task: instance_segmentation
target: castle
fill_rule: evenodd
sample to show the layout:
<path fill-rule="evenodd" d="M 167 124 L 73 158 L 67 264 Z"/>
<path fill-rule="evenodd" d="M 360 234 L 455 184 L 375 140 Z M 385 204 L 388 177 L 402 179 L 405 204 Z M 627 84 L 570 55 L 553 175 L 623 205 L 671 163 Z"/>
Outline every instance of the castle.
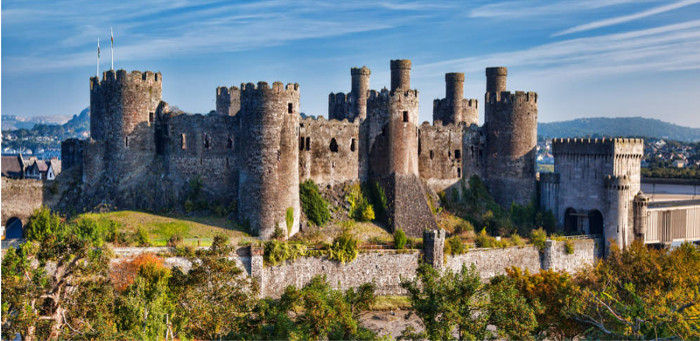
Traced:
<path fill-rule="evenodd" d="M 403 228 L 409 235 L 420 236 L 423 230 L 437 228 L 426 199 L 426 186 L 435 191 L 460 187 L 461 180 L 476 174 L 482 177 L 498 203 L 506 207 L 513 203 L 525 204 L 536 198 L 535 153 L 537 133 L 537 94 L 533 92 L 506 92 L 507 68 L 486 68 L 485 124 L 478 127 L 478 100 L 464 98 L 464 73 L 445 74 L 446 96 L 433 102 L 433 124 L 418 122 L 419 94 L 410 84 L 411 60 L 391 60 L 391 89 L 370 90 L 370 70 L 365 67 L 351 69 L 351 92 L 329 94 L 329 119 L 300 116 L 300 85 L 263 82 L 216 88 L 216 110 L 207 115 L 190 115 L 172 111 L 162 99 L 162 74 L 150 72 L 105 71 L 101 80 L 94 76 L 90 81 L 91 137 L 88 141 L 66 140 L 62 147 L 65 168 L 82 165 L 82 193 L 120 208 L 157 208 L 171 205 L 181 198 L 192 178 L 201 179 L 204 193 L 213 201 L 224 203 L 237 202 L 239 220 L 244 221 L 263 238 L 269 238 L 277 227 L 285 227 L 287 211 L 293 211 L 294 218 L 288 232 L 292 236 L 300 227 L 299 183 L 311 178 L 320 187 L 330 188 L 351 181 L 377 181 L 385 191 L 388 203 L 387 213 L 390 229 Z"/>

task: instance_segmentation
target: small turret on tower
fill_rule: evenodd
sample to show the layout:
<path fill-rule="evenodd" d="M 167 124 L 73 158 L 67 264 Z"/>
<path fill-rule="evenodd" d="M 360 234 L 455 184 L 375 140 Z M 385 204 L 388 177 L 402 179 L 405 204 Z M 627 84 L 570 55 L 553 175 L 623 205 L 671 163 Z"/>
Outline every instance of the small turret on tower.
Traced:
<path fill-rule="evenodd" d="M 444 124 L 458 124 L 463 122 L 469 125 L 474 124 L 478 124 L 478 101 L 475 99 L 463 99 L 464 85 L 464 73 L 454 73 L 445 73 L 446 91 L 446 97 L 443 99 L 436 99 L 433 103 L 433 122 L 441 121 Z"/>
<path fill-rule="evenodd" d="M 486 92 L 496 93 L 506 91 L 507 69 L 506 67 L 487 67 L 486 70 L 487 83 L 486 88 Z"/>
<path fill-rule="evenodd" d="M 366 117 L 367 111 L 366 103 L 369 89 L 370 69 L 365 66 L 358 68 L 351 68 L 351 88 L 352 100 L 348 119 L 353 120 L 357 118 L 363 121 Z"/>
<path fill-rule="evenodd" d="M 391 76 L 391 91 L 401 90 L 405 91 L 410 89 L 410 82 L 411 60 L 404 59 L 400 60 L 390 60 Z"/>

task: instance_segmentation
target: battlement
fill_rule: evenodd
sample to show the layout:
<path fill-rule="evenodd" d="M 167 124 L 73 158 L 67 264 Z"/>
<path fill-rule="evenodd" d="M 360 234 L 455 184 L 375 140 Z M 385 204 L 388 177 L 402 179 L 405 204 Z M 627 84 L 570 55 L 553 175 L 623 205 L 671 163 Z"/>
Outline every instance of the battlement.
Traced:
<path fill-rule="evenodd" d="M 424 243 L 429 242 L 434 242 L 438 240 L 444 240 L 446 237 L 446 231 L 441 229 L 440 230 L 424 231 L 423 234 L 423 241 Z"/>
<path fill-rule="evenodd" d="M 374 90 L 369 91 L 368 101 L 372 101 L 384 99 L 388 100 L 390 98 L 396 96 L 401 96 L 408 99 L 414 99 L 418 98 L 419 91 L 414 89 L 412 90 L 405 90 L 399 89 L 390 92 L 388 89 L 384 88 L 380 91 Z"/>
<path fill-rule="evenodd" d="M 360 68 L 355 67 L 351 68 L 351 75 L 362 75 L 369 76 L 371 73 L 370 69 L 365 66 L 363 66 Z"/>
<path fill-rule="evenodd" d="M 98 90 L 102 85 L 113 84 L 129 83 L 136 84 L 144 84 L 148 85 L 153 84 L 162 84 L 162 76 L 160 72 L 144 71 L 146 72 L 136 71 L 136 70 L 129 73 L 125 70 L 122 69 L 118 70 L 110 70 L 103 72 L 103 77 L 101 81 L 98 77 L 90 77 L 90 84 L 91 90 Z"/>
<path fill-rule="evenodd" d="M 432 130 L 436 131 L 453 130 L 460 130 L 461 132 L 462 126 L 461 122 L 457 124 L 451 123 L 445 123 L 440 120 L 434 120 L 432 124 L 427 121 L 422 122 L 420 126 L 420 130 Z"/>
<path fill-rule="evenodd" d="M 320 116 L 316 117 L 309 116 L 300 120 L 300 127 L 308 127 L 321 126 L 321 125 L 334 127 L 341 128 L 349 126 L 359 126 L 359 120 L 350 121 L 346 118 L 341 120 L 333 119 L 329 119 L 327 120 L 324 116 Z"/>
<path fill-rule="evenodd" d="M 259 81 L 257 84 L 251 83 L 242 83 L 240 88 L 243 93 L 258 92 L 267 92 L 271 91 L 276 92 L 282 92 L 286 91 L 293 92 L 298 92 L 299 88 L 299 83 L 289 83 L 285 85 L 281 82 L 277 81 L 273 83 L 271 89 L 267 82 L 263 81 Z"/>
<path fill-rule="evenodd" d="M 390 63 L 390 68 L 391 70 L 400 69 L 411 69 L 412 65 L 411 60 L 405 59 L 401 59 L 397 60 L 391 60 Z"/>
<path fill-rule="evenodd" d="M 538 96 L 536 92 L 532 92 L 516 91 L 514 94 L 509 91 L 504 91 L 502 92 L 490 92 L 486 94 L 486 99 L 487 103 L 492 104 L 497 104 L 497 103 L 509 105 L 520 102 L 521 103 L 537 103 Z"/>
<path fill-rule="evenodd" d="M 446 73 L 445 76 L 445 81 L 448 82 L 463 82 L 465 81 L 465 77 L 464 73 L 459 73 L 456 72 L 452 73 Z"/>
<path fill-rule="evenodd" d="M 485 72 L 487 77 L 496 76 L 507 76 L 508 72 L 507 67 L 487 67 Z"/>
<path fill-rule="evenodd" d="M 621 190 L 630 190 L 630 180 L 627 175 L 619 176 L 608 175 L 605 178 L 604 184 L 606 189 Z"/>
<path fill-rule="evenodd" d="M 329 96 L 329 102 L 332 103 L 345 103 L 351 100 L 351 95 L 350 93 L 346 94 L 342 92 L 339 92 L 335 93 L 330 93 Z"/>
<path fill-rule="evenodd" d="M 219 86 L 218 88 L 217 86 L 216 92 L 217 96 L 225 95 L 229 95 L 232 93 L 240 90 L 239 88 L 235 86 L 231 86 L 230 88 L 225 86 Z"/>
<path fill-rule="evenodd" d="M 556 138 L 552 140 L 552 147 L 554 155 L 570 154 L 575 155 L 591 155 L 595 154 L 600 155 L 619 155 L 643 157 L 643 139 L 635 138 L 604 138 L 600 139 L 596 138 Z"/>

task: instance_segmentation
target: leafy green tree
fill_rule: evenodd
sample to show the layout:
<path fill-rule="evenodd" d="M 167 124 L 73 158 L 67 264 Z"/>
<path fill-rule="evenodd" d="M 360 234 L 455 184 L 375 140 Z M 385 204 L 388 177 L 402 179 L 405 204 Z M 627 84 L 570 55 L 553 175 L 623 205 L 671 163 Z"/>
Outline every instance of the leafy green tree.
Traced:
<path fill-rule="evenodd" d="M 446 340 L 453 339 L 453 331 L 457 334 L 460 340 L 467 339 L 482 340 L 490 334 L 486 329 L 489 319 L 488 314 L 484 313 L 488 311 L 488 294 L 474 266 L 467 268 L 465 264 L 459 272 L 445 271 L 442 275 L 428 264 L 423 264 L 418 268 L 416 278 L 412 280 L 402 280 L 401 286 L 407 290 L 413 311 L 421 320 L 426 330 L 418 334 L 408 331 L 401 336 L 408 339 L 427 338 L 431 340 Z"/>
<path fill-rule="evenodd" d="M 330 218 L 330 213 L 327 202 L 321 197 L 317 185 L 310 179 L 300 184 L 300 198 L 302 209 L 310 221 L 319 226 L 323 226 Z"/>
<path fill-rule="evenodd" d="M 33 213 L 29 218 L 25 230 L 25 237 L 29 240 L 42 242 L 42 241 L 49 237 L 65 231 L 63 221 L 59 215 L 52 212 L 49 208 L 42 206 L 33 212 Z"/>
<path fill-rule="evenodd" d="M 497 326 L 497 333 L 502 337 L 509 339 L 525 340 L 534 338 L 533 333 L 537 326 L 536 312 L 542 309 L 539 305 L 528 302 L 527 299 L 520 294 L 513 280 L 504 276 L 498 276 L 493 279 L 490 284 L 488 289 L 489 293 L 488 314 L 490 323 Z"/>
<path fill-rule="evenodd" d="M 394 238 L 394 242 L 396 249 L 403 249 L 408 241 L 407 237 L 405 233 L 402 229 L 398 229 L 394 232 L 393 236 Z"/>

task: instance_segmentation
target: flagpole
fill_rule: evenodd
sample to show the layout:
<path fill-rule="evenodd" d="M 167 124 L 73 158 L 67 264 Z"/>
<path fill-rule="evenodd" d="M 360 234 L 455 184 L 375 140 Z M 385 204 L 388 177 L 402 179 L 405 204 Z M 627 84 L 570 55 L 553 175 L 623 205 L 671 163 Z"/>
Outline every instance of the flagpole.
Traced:
<path fill-rule="evenodd" d="M 112 27 L 110 27 L 111 45 L 111 70 L 114 70 L 113 60 L 114 62 L 113 53 L 113 36 Z"/>
<path fill-rule="evenodd" d="M 99 80 L 99 68 L 100 50 L 99 39 L 98 37 L 97 44 L 97 61 L 96 76 Z"/>

